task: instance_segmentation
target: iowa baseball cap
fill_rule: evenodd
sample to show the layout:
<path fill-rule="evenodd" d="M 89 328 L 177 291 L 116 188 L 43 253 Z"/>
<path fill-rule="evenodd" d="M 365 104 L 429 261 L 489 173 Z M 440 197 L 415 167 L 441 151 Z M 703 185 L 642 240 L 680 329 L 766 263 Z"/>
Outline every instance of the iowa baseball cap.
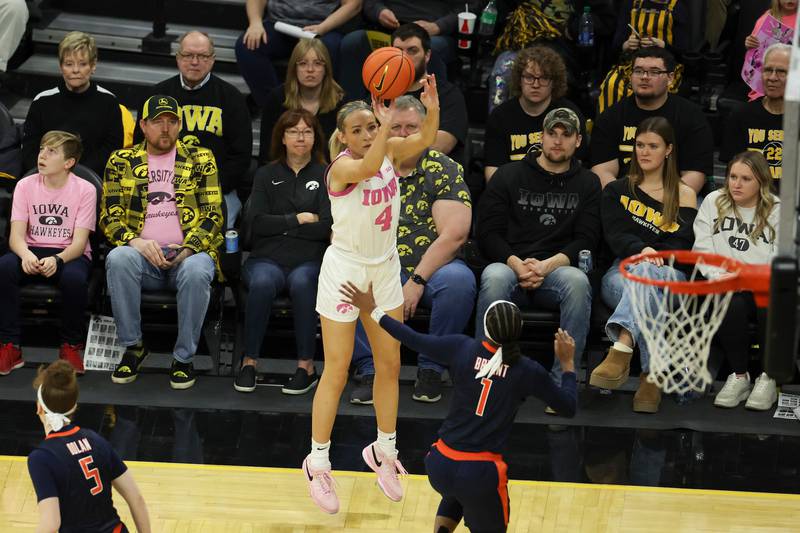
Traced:
<path fill-rule="evenodd" d="M 141 119 L 154 119 L 164 113 L 171 113 L 179 117 L 180 117 L 180 108 L 176 99 L 170 96 L 162 95 L 155 95 L 148 98 L 144 103 L 142 115 Z"/>
<path fill-rule="evenodd" d="M 545 131 L 551 131 L 555 126 L 560 125 L 565 128 L 567 135 L 571 135 L 575 132 L 580 132 L 580 120 L 575 112 L 568 108 L 557 108 L 550 111 L 545 117 L 543 123 L 543 127 Z"/>

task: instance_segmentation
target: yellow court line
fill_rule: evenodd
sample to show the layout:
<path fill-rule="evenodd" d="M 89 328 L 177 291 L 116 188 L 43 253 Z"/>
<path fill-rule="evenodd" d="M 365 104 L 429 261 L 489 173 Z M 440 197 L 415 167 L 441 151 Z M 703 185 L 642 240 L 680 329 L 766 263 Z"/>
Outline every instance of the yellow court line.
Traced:
<path fill-rule="evenodd" d="M 627 491 L 662 494 L 671 494 L 748 497 L 778 500 L 800 501 L 800 494 L 758 492 L 711 489 L 700 489 L 665 487 L 653 487 L 626 485 L 594 484 L 583 483 L 527 480 L 509 480 L 510 485 L 598 490 Z M 174 463 L 143 461 L 126 461 L 126 464 L 141 467 L 173 469 L 186 469 L 235 472 L 296 474 L 300 468 L 266 467 L 180 463 Z M 375 475 L 370 472 L 336 471 L 340 475 L 353 477 L 370 478 Z M 24 456 L 16 456 L 0 455 L 0 461 L 23 462 L 28 459 Z M 409 474 L 403 477 L 415 480 L 427 480 L 427 475 Z"/>

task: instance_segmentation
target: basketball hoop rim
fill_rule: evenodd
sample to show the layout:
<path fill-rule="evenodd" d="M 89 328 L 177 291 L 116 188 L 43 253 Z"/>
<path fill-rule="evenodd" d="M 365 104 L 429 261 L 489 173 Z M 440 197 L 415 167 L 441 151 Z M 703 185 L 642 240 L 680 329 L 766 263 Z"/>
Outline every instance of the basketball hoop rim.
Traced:
<path fill-rule="evenodd" d="M 669 289 L 672 293 L 701 295 L 716 294 L 743 290 L 752 291 L 760 308 L 768 303 L 771 270 L 769 264 L 748 264 L 732 258 L 712 253 L 687 250 L 667 250 L 637 254 L 623 259 L 619 265 L 619 270 L 624 277 L 634 282 Z M 730 275 L 717 279 L 685 280 L 687 281 L 653 279 L 634 274 L 626 269 L 631 265 L 653 258 L 662 258 L 667 265 L 672 258 L 675 263 L 695 265 L 701 259 L 706 266 L 719 267 L 729 271 Z"/>

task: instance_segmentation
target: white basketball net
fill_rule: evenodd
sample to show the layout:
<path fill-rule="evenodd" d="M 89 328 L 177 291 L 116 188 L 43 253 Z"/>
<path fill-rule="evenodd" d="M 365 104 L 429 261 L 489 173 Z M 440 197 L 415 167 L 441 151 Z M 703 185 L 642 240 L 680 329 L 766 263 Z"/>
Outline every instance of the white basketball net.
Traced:
<path fill-rule="evenodd" d="M 733 291 L 703 295 L 674 293 L 668 288 L 662 288 L 625 278 L 625 289 L 628 293 L 632 304 L 634 317 L 650 353 L 649 374 L 648 379 L 666 393 L 685 393 L 691 391 L 703 392 L 713 379 L 707 368 L 711 342 L 727 311 Z M 669 272 L 667 281 L 682 281 L 673 269 L 663 268 Z M 703 260 L 699 260 L 694 266 L 689 281 L 693 281 Z"/>

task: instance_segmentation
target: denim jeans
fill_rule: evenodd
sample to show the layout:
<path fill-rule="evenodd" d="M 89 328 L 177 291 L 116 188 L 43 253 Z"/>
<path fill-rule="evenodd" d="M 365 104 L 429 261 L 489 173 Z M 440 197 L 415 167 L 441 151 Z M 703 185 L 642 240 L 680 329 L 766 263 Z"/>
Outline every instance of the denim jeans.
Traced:
<path fill-rule="evenodd" d="M 575 267 L 569 266 L 559 267 L 545 277 L 541 285 L 535 290 L 525 290 L 520 287 L 516 273 L 504 263 L 492 263 L 483 270 L 476 312 L 475 332 L 477 338 L 483 338 L 484 334 L 483 318 L 488 308 L 495 300 L 509 300 L 521 307 L 538 307 L 560 311 L 560 327 L 568 332 L 575 340 L 575 367 L 578 368 L 586 342 L 590 324 L 592 297 L 591 285 L 585 273 Z M 560 362 L 555 357 L 550 374 L 556 384 L 560 384 L 562 373 Z"/>
<path fill-rule="evenodd" d="M 364 61 L 372 51 L 367 35 L 366 30 L 356 30 L 345 35 L 341 41 L 341 57 L 347 59 L 340 61 L 337 80 L 345 92 L 345 101 L 364 99 L 368 94 L 367 89 L 363 86 L 361 71 Z M 432 36 L 431 41 L 431 48 L 432 52 L 431 59 L 427 67 L 427 73 L 436 75 L 436 80 L 447 80 L 446 64 L 454 59 L 456 54 L 455 40 L 448 36 Z"/>
<path fill-rule="evenodd" d="M 177 290 L 178 335 L 173 351 L 174 358 L 182 362 L 190 362 L 196 351 L 210 297 L 210 285 L 214 278 L 216 265 L 207 253 L 197 253 L 188 257 L 173 269 L 162 270 L 150 264 L 134 247 L 120 246 L 111 250 L 106 259 L 106 277 L 119 341 L 122 346 L 133 346 L 142 340 L 141 323 L 141 291 Z"/>
<path fill-rule="evenodd" d="M 243 42 L 243 35 L 239 36 L 235 44 L 235 53 L 241 74 L 249 86 L 253 98 L 258 105 L 263 107 L 271 90 L 281 83 L 274 68 L 272 61 L 289 57 L 298 40 L 275 30 L 273 23 L 265 19 L 263 23 L 267 36 L 267 44 L 262 43 L 254 50 L 248 49 Z M 328 50 L 332 63 L 327 74 L 331 75 L 337 71 L 340 44 L 343 35 L 336 31 L 332 31 L 320 37 Z M 360 69 L 357 78 L 361 80 Z"/>
<path fill-rule="evenodd" d="M 321 266 L 321 262 L 305 262 L 293 268 L 284 267 L 267 258 L 248 258 L 243 267 L 243 280 L 248 289 L 245 319 L 245 356 L 257 359 L 260 353 L 263 340 L 269 321 L 273 300 L 287 287 L 293 310 L 295 339 L 298 359 L 306 360 L 313 359 L 315 354 L 317 315 L 315 309 L 317 290 L 317 283 Z"/>
<path fill-rule="evenodd" d="M 633 309 L 629 294 L 625 289 L 625 279 L 619 270 L 619 260 L 616 260 L 604 275 L 601 282 L 601 296 L 605 304 L 614 309 L 614 311 L 606 324 L 606 332 L 609 338 L 615 342 L 619 339 L 620 329 L 624 328 L 632 335 L 634 342 L 639 348 L 642 372 L 649 372 L 650 353 L 633 315 Z M 668 266 L 656 266 L 651 263 L 643 262 L 633 266 L 630 271 L 635 274 L 646 278 L 663 280 L 670 279 L 685 280 L 685 274 Z M 653 288 L 653 297 L 658 299 L 663 292 L 659 289 Z"/>
<path fill-rule="evenodd" d="M 233 190 L 224 195 L 226 207 L 226 229 L 230 230 L 234 228 L 236 220 L 242 208 L 242 203 L 236 191 Z"/>
<path fill-rule="evenodd" d="M 432 309 L 428 332 L 433 335 L 442 335 L 462 333 L 468 321 L 474 306 L 476 290 L 475 276 L 462 260 L 456 259 L 441 267 L 430 277 L 418 305 Z M 375 374 L 371 349 L 364 328 L 359 320 L 357 325 L 353 358 L 353 363 L 360 374 Z M 430 359 L 424 354 L 418 354 L 418 369 L 431 369 L 441 373 L 445 370 L 443 366 Z M 401 270 L 401 283 L 405 284 L 409 276 L 406 271 Z"/>
<path fill-rule="evenodd" d="M 60 336 L 62 341 L 72 344 L 82 343 L 85 339 L 86 311 L 88 300 L 88 288 L 91 264 L 88 258 L 83 255 L 67 263 L 49 278 L 39 275 L 30 276 L 23 272 L 20 258 L 11 251 L 0 257 L 0 293 L 2 300 L 0 307 L 0 342 L 5 343 L 11 342 L 16 345 L 21 344 L 20 323 L 20 287 L 28 283 L 46 283 L 56 285 L 61 293 L 61 317 Z M 63 251 L 63 249 L 33 247 L 29 249 L 39 258 L 49 257 Z"/>

